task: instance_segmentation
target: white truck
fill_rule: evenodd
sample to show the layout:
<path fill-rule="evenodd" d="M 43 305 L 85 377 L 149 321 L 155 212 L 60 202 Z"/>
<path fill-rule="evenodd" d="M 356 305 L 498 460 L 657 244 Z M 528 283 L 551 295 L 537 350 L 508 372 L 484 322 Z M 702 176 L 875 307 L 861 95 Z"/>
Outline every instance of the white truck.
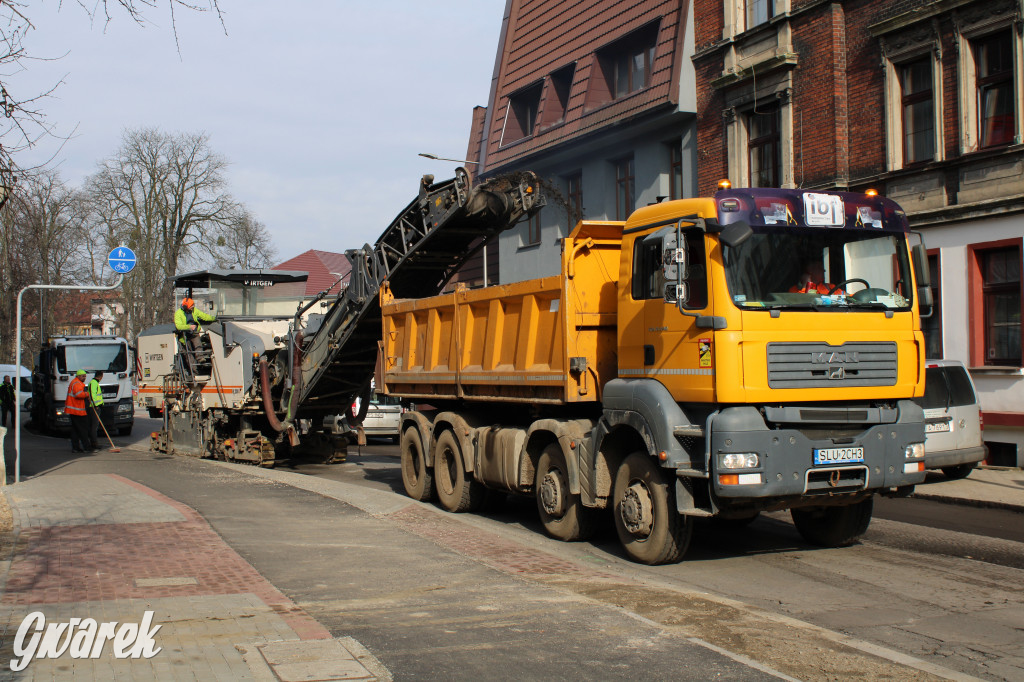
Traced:
<path fill-rule="evenodd" d="M 97 371 L 105 372 L 100 382 L 104 400 L 101 417 L 106 430 L 112 434 L 129 435 L 134 423 L 132 387 L 134 373 L 133 354 L 126 339 L 115 336 L 95 336 L 83 335 L 51 337 L 37 356 L 33 378 L 32 423 L 42 431 L 53 433 L 70 429 L 70 419 L 64 410 L 69 384 L 79 369 L 87 371 L 87 381 L 92 379 Z"/>

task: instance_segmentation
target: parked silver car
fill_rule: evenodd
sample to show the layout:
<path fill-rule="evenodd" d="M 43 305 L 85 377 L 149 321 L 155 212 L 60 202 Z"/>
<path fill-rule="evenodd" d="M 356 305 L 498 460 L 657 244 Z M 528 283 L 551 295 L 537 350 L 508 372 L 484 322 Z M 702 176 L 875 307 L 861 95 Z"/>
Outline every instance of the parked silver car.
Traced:
<path fill-rule="evenodd" d="M 958 479 L 968 476 L 976 464 L 987 457 L 987 449 L 983 440 L 982 430 L 983 426 L 982 414 L 970 376 L 962 362 L 950 360 L 926 360 L 926 393 L 915 401 L 924 409 L 926 434 L 925 451 L 925 464 L 927 469 L 941 469 L 947 478 Z"/>
<path fill-rule="evenodd" d="M 368 407 L 366 415 L 362 423 L 364 432 L 368 436 L 390 437 L 394 443 L 399 440 L 401 415 L 405 411 L 398 398 L 374 394 Z M 332 415 L 324 418 L 324 426 L 330 429 L 337 434 L 345 433 L 349 428 L 345 421 L 346 415 Z M 354 403 L 351 409 L 353 414 L 357 413 L 359 409 L 358 403 Z"/>

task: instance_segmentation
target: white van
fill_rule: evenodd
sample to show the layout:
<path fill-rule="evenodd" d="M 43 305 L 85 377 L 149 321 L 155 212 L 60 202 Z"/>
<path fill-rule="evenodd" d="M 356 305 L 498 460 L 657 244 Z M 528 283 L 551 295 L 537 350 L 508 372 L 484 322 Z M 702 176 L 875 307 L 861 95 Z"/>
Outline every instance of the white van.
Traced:
<path fill-rule="evenodd" d="M 32 374 L 30 370 L 23 366 L 21 369 L 21 383 L 19 389 L 20 393 L 19 397 L 21 410 L 31 410 L 32 390 Z M 4 376 L 10 376 L 13 383 L 16 373 L 14 364 L 0 364 L 0 383 Z"/>
<path fill-rule="evenodd" d="M 926 385 L 924 397 L 914 399 L 925 411 L 925 464 L 927 469 L 941 469 L 948 479 L 959 479 L 968 476 L 978 462 L 988 457 L 982 434 L 983 421 L 972 380 L 964 365 L 960 361 L 946 360 L 926 360 Z"/>

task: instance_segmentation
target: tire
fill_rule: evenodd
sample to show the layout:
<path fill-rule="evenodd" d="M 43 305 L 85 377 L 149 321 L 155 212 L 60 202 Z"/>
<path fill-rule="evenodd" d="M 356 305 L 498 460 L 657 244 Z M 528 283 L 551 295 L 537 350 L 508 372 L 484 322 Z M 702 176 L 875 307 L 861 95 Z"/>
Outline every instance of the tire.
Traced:
<path fill-rule="evenodd" d="M 120 427 L 117 432 L 117 435 L 122 436 L 127 436 L 131 434 L 132 430 L 132 425 L 125 427 Z"/>
<path fill-rule="evenodd" d="M 953 466 L 940 468 L 947 479 L 954 480 L 959 480 L 968 477 L 974 469 L 976 465 L 975 463 L 969 463 Z"/>
<path fill-rule="evenodd" d="M 574 541 L 586 539 L 592 535 L 596 527 L 595 514 L 596 510 L 588 508 L 583 505 L 579 495 L 570 493 L 568 470 L 562 450 L 557 443 L 551 443 L 541 454 L 536 471 L 534 485 L 535 497 L 540 519 L 548 535 L 561 541 Z"/>
<path fill-rule="evenodd" d="M 400 450 L 401 469 L 403 485 L 408 496 L 419 501 L 429 501 L 434 495 L 433 473 L 426 461 L 425 452 L 419 430 L 415 426 L 407 428 L 401 437 Z"/>
<path fill-rule="evenodd" d="M 811 544 L 826 547 L 841 547 L 850 545 L 865 533 L 870 523 L 873 509 L 873 496 L 855 504 L 843 506 L 791 509 L 791 515 L 795 526 L 804 540 Z"/>
<path fill-rule="evenodd" d="M 465 469 L 461 451 L 456 438 L 450 430 L 445 430 L 437 440 L 434 455 L 434 474 L 435 488 L 439 502 L 443 508 L 451 512 L 459 513 L 478 509 L 483 500 L 485 489 L 481 484 L 475 481 Z"/>
<path fill-rule="evenodd" d="M 716 516 L 712 518 L 713 523 L 720 528 L 728 530 L 740 530 L 745 528 L 760 517 L 760 512 L 754 512 L 753 514 L 728 518 L 724 517 Z"/>
<path fill-rule="evenodd" d="M 632 560 L 649 565 L 679 562 L 687 550 L 692 536 L 694 524 L 693 519 L 677 513 L 674 484 L 645 452 L 634 452 L 625 459 L 616 473 L 613 490 L 615 526 L 621 545 Z"/>

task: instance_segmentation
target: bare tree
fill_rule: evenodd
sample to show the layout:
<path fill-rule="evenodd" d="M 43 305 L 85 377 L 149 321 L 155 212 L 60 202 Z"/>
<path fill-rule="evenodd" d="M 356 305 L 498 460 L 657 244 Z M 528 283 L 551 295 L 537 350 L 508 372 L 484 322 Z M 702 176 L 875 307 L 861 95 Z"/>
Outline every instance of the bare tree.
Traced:
<path fill-rule="evenodd" d="M 12 193 L 20 170 L 16 160 L 19 153 L 33 146 L 52 131 L 43 109 L 43 101 L 60 86 L 60 82 L 29 92 L 14 91 L 8 80 L 9 75 L 28 69 L 30 62 L 42 57 L 28 54 L 24 47 L 24 37 L 35 28 L 31 18 L 33 4 L 27 0 L 0 0 L 0 207 Z M 147 13 L 163 6 L 169 11 L 172 28 L 177 43 L 177 28 L 176 13 L 181 10 L 215 13 L 223 26 L 223 20 L 217 0 L 75 0 L 74 4 L 84 11 L 91 23 L 97 21 L 110 22 L 117 13 L 125 14 L 139 25 L 147 25 Z"/>
<path fill-rule="evenodd" d="M 87 179 L 85 189 L 93 212 L 97 242 L 107 250 L 119 245 L 131 246 L 138 256 L 138 267 L 124 280 L 123 289 L 126 318 L 121 326 L 132 337 L 145 327 L 170 320 L 173 309 L 173 288 L 169 278 L 184 264 L 215 261 L 214 248 L 217 235 L 239 215 L 240 209 L 227 193 L 223 176 L 226 161 L 210 149 L 207 136 L 200 134 L 168 134 L 152 129 L 125 131 L 120 149 L 109 159 L 101 163 L 98 172 Z"/>
<path fill-rule="evenodd" d="M 241 209 L 234 217 L 220 228 L 213 241 L 215 246 L 213 263 L 218 267 L 243 269 L 269 267 L 276 255 L 271 238 L 264 224 L 256 219 L 249 211 Z"/>
<path fill-rule="evenodd" d="M 20 190 L 0 213 L 0 261 L 3 265 L 2 285 L 6 295 L 0 307 L 0 325 L 7 330 L 15 329 L 16 298 L 19 291 L 29 284 L 71 284 L 87 282 L 90 278 L 84 257 L 90 237 L 84 200 L 80 193 L 67 187 L 56 172 L 49 171 L 23 176 Z M 26 318 L 30 320 L 32 332 L 26 336 L 26 352 L 51 328 L 52 313 L 68 295 L 54 291 L 48 292 L 32 291 L 25 295 Z M 14 334 L 3 337 L 1 353 L 5 358 L 14 357 Z"/>

